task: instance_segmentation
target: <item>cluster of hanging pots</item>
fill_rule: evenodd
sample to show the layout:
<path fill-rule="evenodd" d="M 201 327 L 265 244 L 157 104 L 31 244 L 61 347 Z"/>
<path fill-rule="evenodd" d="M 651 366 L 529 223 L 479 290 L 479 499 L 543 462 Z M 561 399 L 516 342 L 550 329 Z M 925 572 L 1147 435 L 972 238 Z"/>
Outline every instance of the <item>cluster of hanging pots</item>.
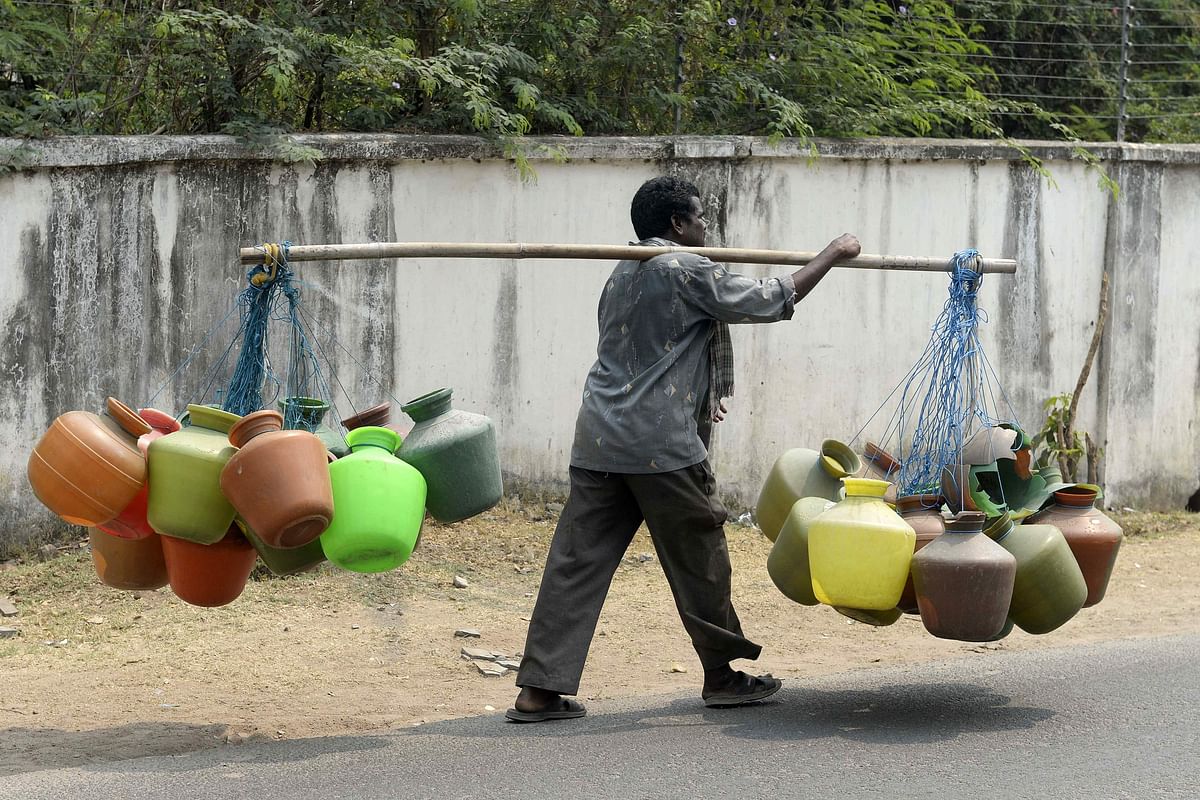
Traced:
<path fill-rule="evenodd" d="M 168 585 L 180 599 L 197 606 L 222 606 L 239 597 L 259 558 L 273 574 L 286 575 L 310 570 L 326 560 L 346 570 L 369 573 L 392 570 L 407 561 L 419 539 L 426 512 L 440 523 L 456 522 L 486 511 L 498 502 L 503 492 L 493 423 L 485 416 L 451 408 L 452 390 L 444 387 L 400 406 L 414 424 L 392 426 L 387 402 L 342 421 L 348 432 L 344 437 L 321 423 L 329 404 L 314 398 L 286 398 L 277 410 L 262 410 L 239 416 L 208 405 L 189 405 L 179 419 L 151 407 L 137 411 L 111 397 L 103 414 L 72 410 L 57 417 L 32 450 L 27 477 L 39 501 L 67 522 L 88 527 L 94 565 L 100 581 L 119 590 L 152 590 Z"/>
<path fill-rule="evenodd" d="M 1057 470 L 1032 468 L 1027 438 L 1015 428 L 984 429 L 963 451 L 963 463 L 946 469 L 941 491 L 898 496 L 895 482 L 901 465 L 877 445 L 867 443 L 861 456 L 843 443 L 827 439 L 819 451 L 797 447 L 778 457 L 762 487 L 756 509 L 756 523 L 773 544 L 766 566 L 773 582 L 786 597 L 803 605 L 827 604 L 848 617 L 877 626 L 891 625 L 904 614 L 919 614 L 926 631 L 941 638 L 973 642 L 995 641 L 1008 636 L 1015 626 L 1032 635 L 1051 632 L 1103 598 L 1123 538 L 1122 529 L 1095 506 L 1101 490 L 1092 484 L 1064 484 Z"/>

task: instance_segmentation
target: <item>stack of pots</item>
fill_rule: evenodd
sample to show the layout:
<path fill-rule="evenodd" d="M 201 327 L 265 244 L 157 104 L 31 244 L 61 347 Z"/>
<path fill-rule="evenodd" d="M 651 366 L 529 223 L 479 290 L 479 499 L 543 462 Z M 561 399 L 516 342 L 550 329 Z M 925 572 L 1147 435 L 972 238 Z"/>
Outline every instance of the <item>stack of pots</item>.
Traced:
<path fill-rule="evenodd" d="M 235 511 L 221 490 L 220 474 L 236 450 L 228 441 L 229 432 L 241 417 L 206 405 L 187 405 L 188 425 L 149 444 L 148 457 L 150 471 L 149 522 L 163 537 L 163 549 L 171 588 L 178 597 L 191 604 L 209 607 L 225 605 L 240 596 L 256 560 L 256 553 L 234 524 Z"/>
<path fill-rule="evenodd" d="M 145 522 L 147 479 L 145 445 L 156 432 L 142 416 L 111 396 L 107 400 L 105 417 L 84 411 L 71 411 L 57 417 L 35 446 L 29 458 L 27 473 L 31 488 L 42 503 L 68 523 L 88 526 L 94 567 L 101 581 L 117 589 L 153 590 L 167 583 L 159 538 Z"/>

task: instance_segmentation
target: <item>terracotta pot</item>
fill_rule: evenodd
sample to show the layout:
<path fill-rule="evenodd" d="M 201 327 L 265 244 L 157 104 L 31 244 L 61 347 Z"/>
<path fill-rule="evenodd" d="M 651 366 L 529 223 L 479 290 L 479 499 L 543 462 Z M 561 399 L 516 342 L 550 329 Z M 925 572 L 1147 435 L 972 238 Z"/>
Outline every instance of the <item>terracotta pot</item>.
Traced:
<path fill-rule="evenodd" d="M 348 431 L 365 426 L 386 427 L 400 435 L 402 443 L 408 436 L 413 429 L 414 424 L 409 420 L 391 423 L 390 403 L 384 402 L 353 415 L 342 419 L 342 424 Z"/>
<path fill-rule="evenodd" d="M 257 552 L 235 526 L 231 525 L 224 538 L 213 544 L 202 544 L 192 541 L 166 536 L 162 537 L 162 547 L 171 588 L 178 597 L 189 604 L 206 607 L 222 606 L 231 602 L 241 594 L 257 559 Z"/>
<path fill-rule="evenodd" d="M 34 493 L 43 504 L 70 524 L 93 526 L 111 521 L 132 502 L 146 483 L 146 459 L 137 446 L 137 438 L 151 429 L 131 408 L 110 397 L 107 402 L 109 414 L 103 417 L 86 411 L 71 411 L 58 416 L 32 450 L 27 464 L 27 476 Z"/>
<path fill-rule="evenodd" d="M 945 519 L 941 511 L 943 499 L 939 494 L 919 494 L 898 497 L 897 510 L 900 515 L 913 529 L 916 535 L 914 554 L 945 532 Z M 904 613 L 915 614 L 919 612 L 911 570 L 897 607 Z"/>
<path fill-rule="evenodd" d="M 238 513 L 268 546 L 284 548 L 302 547 L 316 539 L 329 525 L 333 517 L 334 507 L 327 452 L 323 442 L 313 434 L 302 430 L 282 430 L 283 418 L 279 411 L 263 410 L 247 415 L 230 429 L 229 440 L 238 450 L 223 468 L 220 477 L 221 490 Z"/>
<path fill-rule="evenodd" d="M 1094 606 L 1103 599 L 1123 538 L 1123 532 L 1119 525 L 1093 506 L 1099 496 L 1099 487 L 1087 484 L 1080 484 L 1054 492 L 1054 503 L 1047 508 L 1028 518 L 1027 523 L 1048 524 L 1058 528 L 1065 538 L 1082 572 L 1088 591 L 1084 607 Z"/>
<path fill-rule="evenodd" d="M 940 638 L 977 642 L 993 640 L 1006 626 L 1017 568 L 1016 558 L 983 534 L 984 515 L 978 512 L 963 512 L 946 524 L 946 532 L 915 555 L 912 561 L 912 575 L 922 622 L 929 633 Z"/>
<path fill-rule="evenodd" d="M 89 530 L 92 560 L 98 577 L 104 585 L 123 590 L 155 590 L 167 584 L 168 579 L 160 537 L 152 532 L 149 536 L 134 538 L 121 538 L 94 528 Z"/>
<path fill-rule="evenodd" d="M 894 506 L 897 501 L 901 465 L 892 455 L 873 442 L 867 442 L 863 449 L 862 466 L 854 477 L 860 477 L 886 481 L 892 484 L 884 496 L 885 501 Z"/>

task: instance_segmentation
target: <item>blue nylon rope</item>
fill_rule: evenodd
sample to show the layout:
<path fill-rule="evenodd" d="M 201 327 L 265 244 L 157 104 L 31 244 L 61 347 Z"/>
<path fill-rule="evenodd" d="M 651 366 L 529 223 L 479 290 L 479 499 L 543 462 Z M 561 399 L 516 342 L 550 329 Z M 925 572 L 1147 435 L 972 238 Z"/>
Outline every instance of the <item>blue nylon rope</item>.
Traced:
<path fill-rule="evenodd" d="M 898 481 L 900 494 L 941 494 L 944 468 L 961 463 L 963 447 L 977 431 L 1004 423 L 1016 424 L 1012 409 L 981 344 L 979 326 L 987 320 L 986 313 L 977 308 L 978 293 L 983 281 L 979 253 L 972 248 L 956 252 L 951 260 L 951 276 L 948 298 L 932 329 L 928 343 L 915 364 L 870 419 L 874 419 L 900 390 L 898 405 L 887 425 L 883 446 L 893 446 L 901 466 Z M 949 489 L 959 494 L 968 490 L 953 478 Z M 997 407 L 997 388 L 1008 416 L 1003 416 Z"/>

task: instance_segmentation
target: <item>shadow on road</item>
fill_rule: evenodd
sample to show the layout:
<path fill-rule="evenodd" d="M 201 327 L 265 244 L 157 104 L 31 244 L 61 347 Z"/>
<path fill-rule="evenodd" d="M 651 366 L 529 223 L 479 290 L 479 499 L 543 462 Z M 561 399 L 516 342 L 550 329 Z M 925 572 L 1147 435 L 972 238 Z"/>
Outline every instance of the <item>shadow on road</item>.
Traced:
<path fill-rule="evenodd" d="M 449 720 L 422 726 L 398 735 L 433 735 L 499 738 L 597 736 L 670 727 L 705 726 L 723 734 L 747 739 L 785 741 L 839 738 L 873 744 L 914 744 L 947 741 L 965 733 L 1028 729 L 1054 716 L 1054 712 L 1046 708 L 1009 706 L 1010 698 L 990 688 L 966 683 L 896 685 L 885 690 L 824 691 L 785 687 L 772 701 L 731 709 L 706 709 L 698 698 L 674 699 L 657 708 L 607 714 L 594 713 L 580 720 L 520 725 L 506 722 L 500 717 Z"/>
<path fill-rule="evenodd" d="M 226 725 L 196 725 L 184 723 L 163 722 L 159 723 L 142 723 L 83 731 L 73 731 L 50 728 L 32 728 L 12 727 L 0 730 L 0 776 L 50 769 L 79 767 L 147 756 L 172 755 L 217 747 L 223 744 L 223 736 L 227 730 Z"/>

